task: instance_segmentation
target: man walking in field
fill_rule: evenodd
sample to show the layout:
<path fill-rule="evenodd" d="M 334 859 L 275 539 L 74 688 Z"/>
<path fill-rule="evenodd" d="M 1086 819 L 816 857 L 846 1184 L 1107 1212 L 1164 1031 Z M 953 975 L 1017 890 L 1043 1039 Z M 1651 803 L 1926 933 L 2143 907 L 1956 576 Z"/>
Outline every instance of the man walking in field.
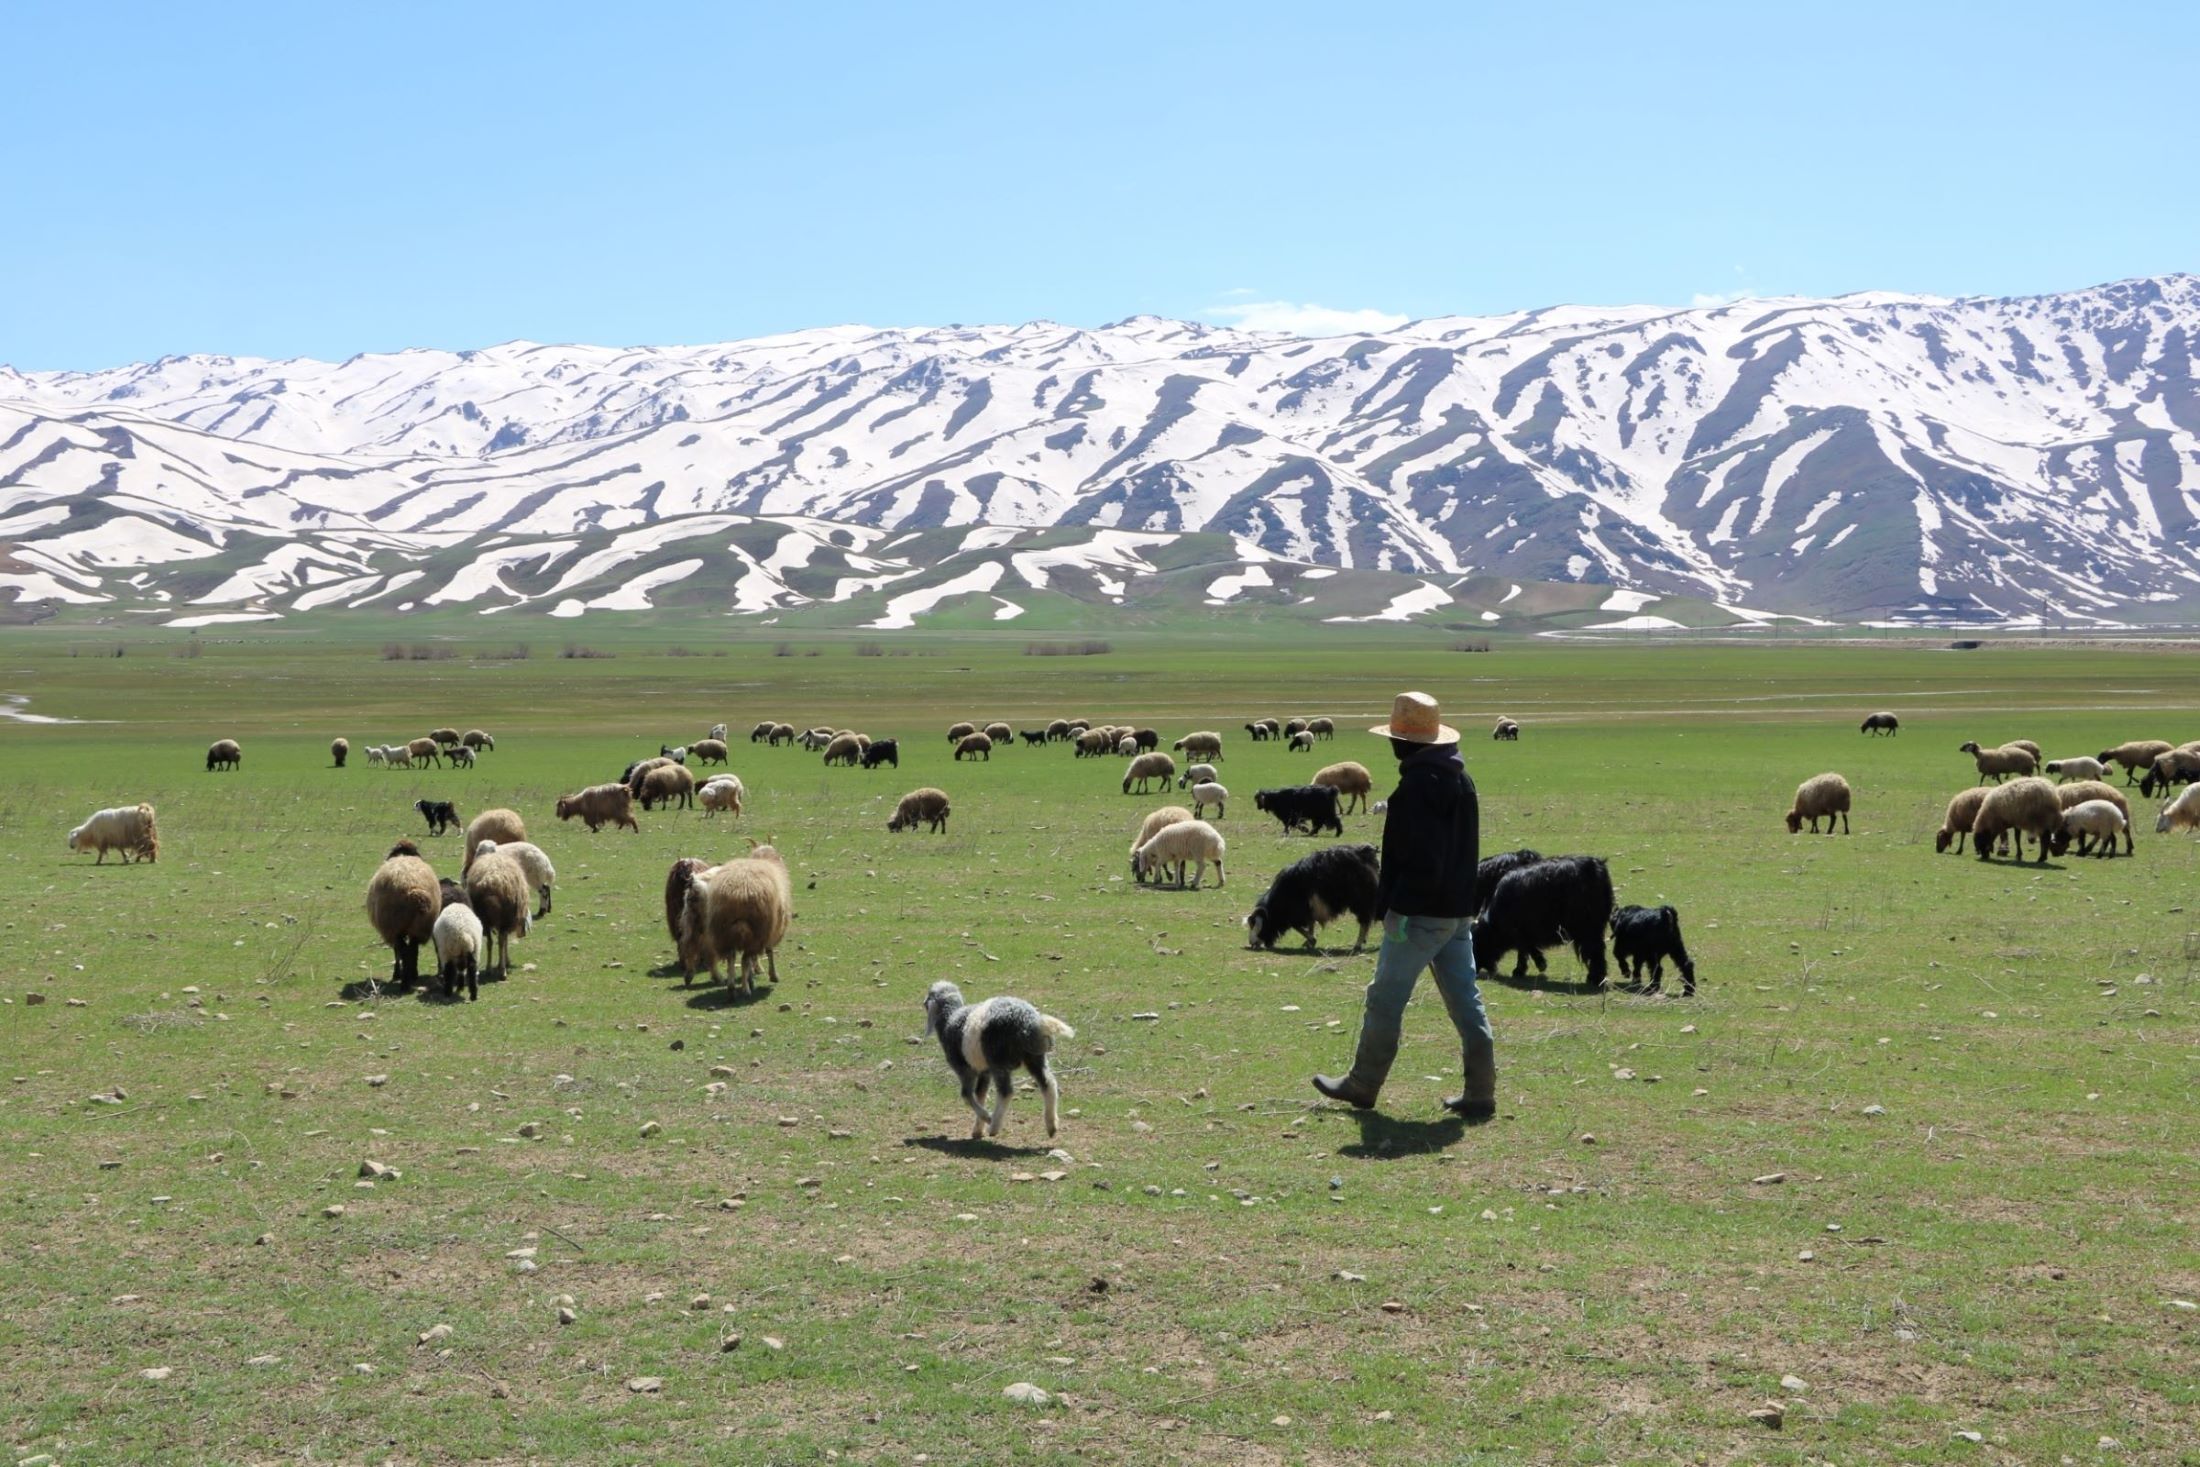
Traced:
<path fill-rule="evenodd" d="M 1438 702 L 1422 692 L 1398 694 L 1389 722 L 1370 731 L 1389 738 L 1400 765 L 1400 782 L 1389 798 L 1382 842 L 1378 908 L 1382 913 L 1383 936 L 1373 980 L 1368 987 L 1353 1068 L 1343 1077 L 1316 1075 L 1312 1083 L 1322 1095 L 1365 1109 L 1373 1107 L 1399 1049 L 1404 1011 L 1424 968 L 1434 970 L 1436 985 L 1463 1045 L 1463 1092 L 1443 1104 L 1472 1125 L 1495 1116 L 1496 1074 L 1492 1031 L 1479 993 L 1470 930 L 1479 855 L 1478 797 L 1459 752 L 1457 730 L 1440 723 Z"/>

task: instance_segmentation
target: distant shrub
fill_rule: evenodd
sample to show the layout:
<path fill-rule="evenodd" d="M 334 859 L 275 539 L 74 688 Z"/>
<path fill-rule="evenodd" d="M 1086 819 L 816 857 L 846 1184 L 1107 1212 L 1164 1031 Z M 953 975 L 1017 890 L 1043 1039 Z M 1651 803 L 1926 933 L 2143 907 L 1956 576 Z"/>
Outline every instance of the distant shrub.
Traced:
<path fill-rule="evenodd" d="M 478 654 L 483 660 L 528 660 L 531 656 L 531 645 L 520 642 L 507 648 L 487 650 Z"/>
<path fill-rule="evenodd" d="M 1491 642 L 1486 638 L 1472 638 L 1453 643 L 1452 650 L 1464 653 L 1488 653 L 1491 649 Z"/>
<path fill-rule="evenodd" d="M 873 658 L 886 656 L 886 650 L 882 644 L 874 641 L 858 644 L 854 649 L 854 656 Z"/>
<path fill-rule="evenodd" d="M 570 660 L 584 660 L 609 659 L 616 655 L 586 645 L 568 642 L 560 653 L 561 657 Z"/>
<path fill-rule="evenodd" d="M 453 660 L 457 655 L 455 648 L 422 643 L 402 644 L 393 642 L 384 644 L 381 655 L 383 661 L 434 661 Z"/>
<path fill-rule="evenodd" d="M 1024 655 L 1043 657 L 1076 656 L 1097 656 L 1112 653 L 1112 644 L 1103 640 L 1088 640 L 1080 642 L 1050 643 L 1027 643 L 1023 649 Z"/>
<path fill-rule="evenodd" d="M 195 635 L 185 644 L 174 649 L 171 654 L 174 658 L 186 660 L 200 658 L 203 654 L 203 646 Z"/>
<path fill-rule="evenodd" d="M 676 658 L 692 658 L 702 656 L 703 654 L 685 646 L 674 646 L 666 650 L 666 655 Z"/>
<path fill-rule="evenodd" d="M 787 658 L 794 657 L 796 653 L 795 649 L 791 643 L 781 642 L 775 646 L 773 653 L 774 657 Z"/>

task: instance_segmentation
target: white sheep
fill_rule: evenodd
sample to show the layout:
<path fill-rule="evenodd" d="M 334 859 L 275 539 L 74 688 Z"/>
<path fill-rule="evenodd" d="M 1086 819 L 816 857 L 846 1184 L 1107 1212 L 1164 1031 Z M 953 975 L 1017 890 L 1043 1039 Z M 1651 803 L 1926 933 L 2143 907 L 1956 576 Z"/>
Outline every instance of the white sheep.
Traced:
<path fill-rule="evenodd" d="M 2200 828 L 2200 784 L 2188 785 L 2173 801 L 2165 805 L 2159 813 L 2156 828 L 2158 834 Z"/>
<path fill-rule="evenodd" d="M 1209 780 L 1194 786 L 1190 792 L 1195 808 L 1195 815 L 1203 819 L 1210 804 L 1216 807 L 1216 818 L 1221 818 L 1225 812 L 1229 791 L 1220 783 Z"/>
<path fill-rule="evenodd" d="M 1139 752 L 1139 745 L 1134 737 L 1124 736 L 1117 741 L 1115 751 L 1119 757 L 1134 758 Z"/>
<path fill-rule="evenodd" d="M 541 897 L 539 909 L 533 914 L 537 920 L 546 915 L 552 910 L 552 894 L 556 879 L 555 869 L 546 854 L 535 844 L 525 841 L 498 842 L 492 839 L 483 839 L 474 846 L 474 859 L 501 852 L 517 861 L 529 884 Z"/>
<path fill-rule="evenodd" d="M 727 738 L 727 725 L 722 722 L 711 725 L 708 735 L 708 739 L 723 741 Z"/>
<path fill-rule="evenodd" d="M 1217 771 L 1211 763 L 1194 763 L 1189 766 L 1178 780 L 1178 790 L 1185 790 L 1196 784 L 1212 782 L 1218 779 Z"/>
<path fill-rule="evenodd" d="M 2049 762 L 2045 766 L 2045 773 L 2056 777 L 2058 783 L 2080 780 L 2101 780 L 2107 770 L 2100 759 L 2089 757 L 2072 757 Z"/>
<path fill-rule="evenodd" d="M 406 745 L 383 746 L 382 753 L 387 766 L 393 768 L 412 768 L 410 747 Z"/>
<path fill-rule="evenodd" d="M 67 848 L 72 853 L 89 849 L 98 851 L 96 864 L 102 864 L 108 850 L 119 850 L 126 865 L 136 860 L 157 861 L 158 839 L 155 811 L 151 804 L 142 803 L 134 806 L 108 808 L 97 812 L 68 835 Z"/>
<path fill-rule="evenodd" d="M 474 768 L 476 763 L 476 754 L 474 750 L 462 745 L 455 745 L 448 750 L 446 756 L 453 768 Z"/>
<path fill-rule="evenodd" d="M 706 816 L 722 813 L 730 813 L 737 818 L 742 812 L 745 800 L 745 787 L 737 776 L 726 774 L 715 776 L 704 784 L 697 794 L 697 801 Z"/>
<path fill-rule="evenodd" d="M 483 937 L 482 925 L 471 907 L 454 903 L 442 908 L 434 922 L 432 936 L 438 959 L 438 982 L 446 997 L 455 997 L 457 984 L 462 980 L 468 989 L 469 999 L 478 999 L 478 970 Z"/>
<path fill-rule="evenodd" d="M 367 763 L 371 767 L 379 765 L 387 767 L 388 762 L 388 752 L 383 746 L 369 745 L 366 750 Z"/>
<path fill-rule="evenodd" d="M 1314 744 L 1314 734 L 1302 730 L 1289 734 L 1287 746 L 1290 752 L 1310 752 Z"/>
<path fill-rule="evenodd" d="M 2063 836 L 2065 841 L 2074 836 L 2077 840 L 2079 856 L 2086 855 L 2090 845 L 2098 857 L 2114 857 L 2117 838 L 2125 832 L 2127 821 L 2116 805 L 2106 800 L 2089 800 L 2063 812 Z"/>
<path fill-rule="evenodd" d="M 1217 868 L 1217 887 L 1225 885 L 1224 863 L 1225 843 L 1221 834 L 1210 824 L 1202 820 L 1193 819 L 1168 825 L 1140 846 L 1134 858 L 1135 868 L 1141 877 L 1153 874 L 1172 864 L 1177 866 L 1177 888 L 1184 888 L 1185 864 L 1198 862 L 1190 887 L 1196 891 L 1202 883 L 1205 865 L 1211 861 Z"/>

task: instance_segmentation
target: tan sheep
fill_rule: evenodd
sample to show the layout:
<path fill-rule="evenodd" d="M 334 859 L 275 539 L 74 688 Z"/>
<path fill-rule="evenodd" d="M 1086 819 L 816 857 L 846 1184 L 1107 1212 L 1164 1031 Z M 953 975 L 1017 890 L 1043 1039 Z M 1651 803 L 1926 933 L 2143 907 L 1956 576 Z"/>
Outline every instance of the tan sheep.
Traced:
<path fill-rule="evenodd" d="M 1998 783 L 2010 776 L 2028 777 L 2033 775 L 2038 765 L 2038 756 L 2028 750 L 2010 744 L 1987 750 L 1975 741 L 1968 741 L 1959 746 L 1959 751 L 1972 754 L 1983 784 L 1989 777 Z"/>
<path fill-rule="evenodd" d="M 768 746 L 776 747 L 783 743 L 792 744 L 797 740 L 798 732 L 791 723 L 775 723 L 766 741 Z"/>
<path fill-rule="evenodd" d="M 1106 729 L 1087 729 L 1075 734 L 1075 752 L 1078 757 L 1105 755 L 1113 746 L 1114 742 Z"/>
<path fill-rule="evenodd" d="M 441 745 L 433 738 L 424 737 L 410 740 L 405 747 L 409 758 L 415 763 L 432 763 L 441 768 Z"/>
<path fill-rule="evenodd" d="M 421 946 L 432 941 L 434 924 L 441 908 L 441 885 L 430 864 L 420 857 L 417 846 L 409 839 L 398 842 L 371 878 L 364 906 L 375 932 L 393 950 L 392 987 L 405 988 L 418 981 L 418 954 Z"/>
<path fill-rule="evenodd" d="M 853 768 L 859 763 L 863 748 L 858 736 L 850 731 L 834 735 L 824 748 L 823 761 L 825 765 L 843 764 Z"/>
<path fill-rule="evenodd" d="M 463 878 L 468 902 L 483 927 L 482 965 L 502 975 L 509 974 L 509 946 L 512 936 L 528 936 L 532 926 L 532 896 L 526 871 L 517 858 L 493 848 L 486 854 L 476 853 Z"/>
<path fill-rule="evenodd" d="M 1848 814 L 1851 807 L 1851 789 L 1845 778 L 1837 773 L 1827 772 L 1805 781 L 1797 789 L 1792 806 L 1786 817 L 1787 827 L 1791 834 L 1800 832 L 1805 820 L 1809 821 L 1812 833 L 1818 833 L 1819 819 L 1827 820 L 1826 834 L 1833 834 L 1833 818 L 1838 817 L 1844 834 L 1849 833 Z"/>
<path fill-rule="evenodd" d="M 1137 793 L 1146 793 L 1151 780 L 1163 780 L 1164 790 L 1175 777 L 1176 767 L 1174 759 L 1168 754 L 1153 752 L 1135 757 L 1128 766 L 1122 781 L 1122 793 L 1131 794 L 1134 781 L 1138 787 Z"/>
<path fill-rule="evenodd" d="M 697 794 L 697 801 L 707 816 L 725 813 L 738 818 L 742 812 L 745 789 L 738 777 L 729 774 L 715 777 L 703 785 Z"/>
<path fill-rule="evenodd" d="M 1309 720 L 1306 731 L 1314 735 L 1317 739 L 1327 740 L 1334 738 L 1335 726 L 1333 720 L 1327 717 L 1316 717 Z"/>
<path fill-rule="evenodd" d="M 527 835 L 523 820 L 517 812 L 506 808 L 493 808 L 478 813 L 467 826 L 464 845 L 466 856 L 462 868 L 462 877 L 469 870 L 474 858 L 473 853 L 483 840 L 492 840 L 501 844 L 527 840 Z"/>
<path fill-rule="evenodd" d="M 1204 759 L 1210 762 L 1221 762 L 1223 742 L 1220 734 L 1212 731 L 1197 731 L 1177 740 L 1172 746 L 1176 751 L 1185 753 L 1189 758 Z"/>
<path fill-rule="evenodd" d="M 2030 754 L 2036 766 L 2045 758 L 2041 746 L 2035 742 L 2027 739 L 2006 740 L 2002 746 L 2006 749 L 2020 749 Z"/>
<path fill-rule="evenodd" d="M 2132 818 L 2128 800 L 2120 790 L 2102 781 L 2077 781 L 2056 786 L 2058 799 L 2066 811 L 2082 803 L 2094 801 L 2104 801 L 2115 806 L 2124 817 L 2126 854 L 2132 854 L 2135 849 L 2132 834 Z"/>
<path fill-rule="evenodd" d="M 2170 752 L 2174 746 L 2163 740 L 2133 740 L 2102 751 L 2097 757 L 2104 766 L 2114 764 L 2122 767 L 2126 773 L 2126 784 L 2135 783 L 2139 772 L 2151 768 L 2154 759 L 2160 754 Z"/>
<path fill-rule="evenodd" d="M 96 864 L 103 864 L 105 854 L 110 850 L 120 851 L 124 865 L 134 860 L 157 861 L 159 845 L 155 811 L 150 803 L 133 806 L 100 810 L 68 834 L 67 847 L 72 853 L 90 849 L 97 851 Z"/>
<path fill-rule="evenodd" d="M 477 753 L 496 750 L 495 739 L 484 731 L 477 728 L 466 731 L 461 737 L 460 742 Z"/>
<path fill-rule="evenodd" d="M 460 744 L 461 736 L 460 731 L 453 727 L 443 727 L 431 731 L 427 737 L 433 740 L 440 746 L 451 746 Z"/>
<path fill-rule="evenodd" d="M 675 800 L 681 808 L 693 808 L 696 781 L 691 771 L 679 764 L 668 764 L 648 771 L 642 778 L 640 803 L 645 812 L 662 803 L 669 808 Z"/>
<path fill-rule="evenodd" d="M 2200 828 L 2200 785 L 2192 785 L 2185 788 L 2178 796 L 2163 807 L 2157 816 L 2156 831 L 2164 834 L 2185 830 Z"/>
<path fill-rule="evenodd" d="M 2063 807 L 2051 782 L 2035 776 L 2025 776 L 1991 789 L 1973 822 L 1972 846 L 1981 860 L 1992 859 L 1994 845 L 2005 832 L 2013 836 L 2015 859 L 2023 861 L 2023 836 L 2030 833 L 2039 844 L 2039 863 L 2044 864 L 2050 853 L 2049 846 L 2062 830 Z"/>
<path fill-rule="evenodd" d="M 2200 752 L 2177 748 L 2156 756 L 2151 767 L 2141 780 L 2139 788 L 2143 796 L 2152 797 L 2158 793 L 2166 794 L 2175 785 L 2200 781 Z"/>
<path fill-rule="evenodd" d="M 932 833 L 945 833 L 950 812 L 949 798 L 945 792 L 933 787 L 923 787 L 905 794 L 900 800 L 887 828 L 891 833 L 906 829 L 913 830 L 922 822 Z"/>
<path fill-rule="evenodd" d="M 750 856 L 730 860 L 695 879 L 703 898 L 696 914 L 700 931 L 694 945 L 705 961 L 712 981 L 718 981 L 718 964 L 739 959 L 742 991 L 753 995 L 757 958 L 763 958 L 770 983 L 777 985 L 775 952 L 791 924 L 792 886 L 784 861 L 773 847 L 753 842 Z"/>
<path fill-rule="evenodd" d="M 333 739 L 330 751 L 334 768 L 345 768 L 350 748 L 348 739 L 341 737 Z"/>
<path fill-rule="evenodd" d="M 691 761 L 697 765 L 726 764 L 729 758 L 729 747 L 723 739 L 709 738 L 698 741 L 689 748 Z"/>
<path fill-rule="evenodd" d="M 1341 813 L 1352 813 L 1355 807 L 1364 809 L 1371 799 L 1372 776 L 1365 766 L 1355 761 L 1343 761 L 1321 768 L 1311 777 L 1311 784 L 1336 788 L 1342 798 Z"/>
<path fill-rule="evenodd" d="M 1943 824 L 1936 836 L 1936 853 L 1945 853 L 1953 846 L 1958 853 L 1962 852 L 1965 837 L 1971 832 L 1977 813 L 1987 794 L 1985 787 L 1975 786 L 1961 792 L 1949 801 L 1944 816 Z"/>
<path fill-rule="evenodd" d="M 984 732 L 973 732 L 959 741 L 955 749 L 953 757 L 958 763 L 967 756 L 989 762 L 994 741 Z"/>
<path fill-rule="evenodd" d="M 997 746 L 1010 746 L 1013 742 L 1015 734 L 1013 727 L 1005 722 L 996 721 L 986 724 L 981 731 Z"/>
<path fill-rule="evenodd" d="M 955 745 L 971 734 L 978 731 L 977 725 L 971 722 L 956 722 L 949 728 L 946 735 L 947 741 L 950 745 Z"/>
<path fill-rule="evenodd" d="M 226 769 L 232 771 L 241 770 L 241 747 L 236 740 L 225 738 L 216 741 L 209 746 L 206 756 L 206 769 L 210 772 Z"/>
<path fill-rule="evenodd" d="M 1139 848 L 1134 857 L 1134 865 L 1141 875 L 1155 875 L 1171 866 L 1176 867 L 1176 888 L 1183 889 L 1186 865 L 1197 863 L 1190 885 L 1193 890 L 1200 889 L 1206 865 L 1211 862 L 1216 868 L 1218 888 L 1225 885 L 1224 868 L 1225 840 L 1211 824 L 1196 818 L 1167 825 Z"/>
<path fill-rule="evenodd" d="M 1130 848 L 1132 874 L 1137 883 L 1144 885 L 1146 878 L 1137 861 L 1138 850 L 1161 830 L 1173 824 L 1194 819 L 1195 815 L 1191 809 L 1181 806 L 1172 805 L 1159 808 L 1146 816 Z"/>
<path fill-rule="evenodd" d="M 580 817 L 592 834 L 606 824 L 630 829 L 638 833 L 639 827 L 632 813 L 633 792 L 627 785 L 614 783 L 590 787 L 558 799 L 555 808 L 557 818 L 562 821 Z"/>

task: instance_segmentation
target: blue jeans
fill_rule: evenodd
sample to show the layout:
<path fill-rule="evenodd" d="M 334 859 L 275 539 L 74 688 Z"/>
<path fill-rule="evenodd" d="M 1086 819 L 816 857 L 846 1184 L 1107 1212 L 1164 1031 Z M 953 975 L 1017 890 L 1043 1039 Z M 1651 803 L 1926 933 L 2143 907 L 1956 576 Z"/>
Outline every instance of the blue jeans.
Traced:
<path fill-rule="evenodd" d="M 1424 970 L 1433 970 L 1438 991 L 1461 1039 L 1466 1101 L 1494 1101 L 1496 1084 L 1493 1034 L 1478 987 L 1469 919 L 1411 917 L 1391 912 L 1385 915 L 1374 980 L 1367 986 L 1363 1020 L 1349 1084 L 1369 1096 L 1378 1094 L 1396 1057 L 1400 1043 L 1404 1011 Z"/>

